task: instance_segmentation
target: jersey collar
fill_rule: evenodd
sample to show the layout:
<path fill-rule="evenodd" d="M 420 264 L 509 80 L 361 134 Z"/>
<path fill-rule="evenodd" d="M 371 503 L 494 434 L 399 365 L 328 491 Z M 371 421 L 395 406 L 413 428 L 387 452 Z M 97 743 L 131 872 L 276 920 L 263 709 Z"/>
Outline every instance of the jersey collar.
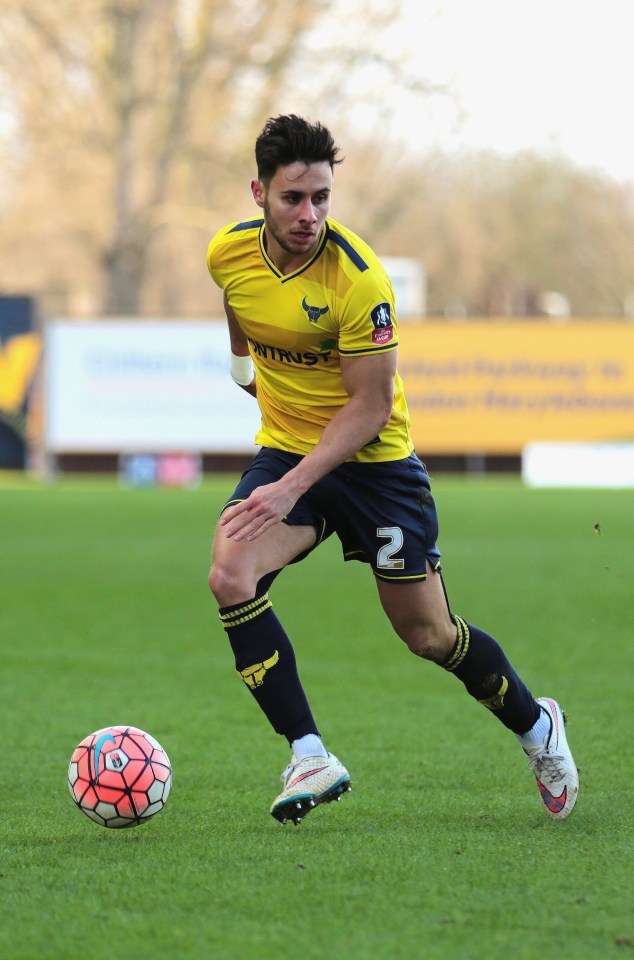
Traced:
<path fill-rule="evenodd" d="M 326 245 L 329 235 L 329 226 L 327 220 L 322 229 L 322 235 L 315 252 L 308 261 L 295 271 L 289 274 L 282 274 L 270 258 L 267 253 L 264 240 L 264 231 L 265 225 L 263 221 L 259 231 L 259 244 L 261 253 L 265 262 L 273 274 L 283 282 L 286 282 L 300 275 L 308 269 L 321 255 Z"/>

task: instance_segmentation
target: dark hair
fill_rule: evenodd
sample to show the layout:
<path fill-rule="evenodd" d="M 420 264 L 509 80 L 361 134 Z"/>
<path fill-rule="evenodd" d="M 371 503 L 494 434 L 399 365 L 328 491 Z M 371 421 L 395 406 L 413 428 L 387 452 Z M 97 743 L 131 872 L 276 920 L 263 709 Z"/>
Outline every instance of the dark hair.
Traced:
<path fill-rule="evenodd" d="M 312 123 L 294 114 L 269 118 L 256 141 L 255 149 L 258 177 L 263 183 L 270 183 L 278 168 L 298 161 L 306 163 L 328 162 L 332 168 L 343 160 L 331 134 L 320 122 Z"/>

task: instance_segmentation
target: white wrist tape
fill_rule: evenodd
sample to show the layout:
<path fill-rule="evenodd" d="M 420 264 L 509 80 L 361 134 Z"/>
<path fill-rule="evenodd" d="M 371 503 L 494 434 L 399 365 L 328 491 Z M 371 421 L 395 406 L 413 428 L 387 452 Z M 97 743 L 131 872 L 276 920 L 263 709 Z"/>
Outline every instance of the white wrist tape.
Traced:
<path fill-rule="evenodd" d="M 235 383 L 241 386 L 248 386 L 252 382 L 253 376 L 253 367 L 252 360 L 250 355 L 244 356 L 237 355 L 231 352 L 230 374 Z"/>

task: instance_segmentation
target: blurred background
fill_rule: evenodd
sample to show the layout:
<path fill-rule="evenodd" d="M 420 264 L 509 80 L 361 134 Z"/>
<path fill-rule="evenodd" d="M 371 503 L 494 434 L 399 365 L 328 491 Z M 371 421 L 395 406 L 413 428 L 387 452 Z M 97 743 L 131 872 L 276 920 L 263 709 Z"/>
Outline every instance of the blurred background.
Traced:
<path fill-rule="evenodd" d="M 0 468 L 99 465 L 107 457 L 175 451 L 217 456 L 250 452 L 250 428 L 235 451 L 216 422 L 219 404 L 241 405 L 226 376 L 220 295 L 204 268 L 207 242 L 224 222 L 252 217 L 253 143 L 267 116 L 293 111 L 327 123 L 347 158 L 337 170 L 332 215 L 369 241 L 393 275 L 399 318 L 413 332 L 402 338 L 417 449 L 445 464 L 516 465 L 527 442 L 622 441 L 634 438 L 634 143 L 628 135 L 631 83 L 628 6 L 617 0 L 521 4 L 497 0 L 196 0 L 4 0 L 0 14 Z M 171 409 L 175 425 L 158 443 L 167 394 L 184 392 L 200 376 L 197 397 Z M 199 416 L 201 429 L 178 447 L 178 423 Z M 203 349 L 177 331 L 195 322 L 206 344 Z M 128 429 L 143 396 L 148 421 L 136 431 Z M 123 323 L 135 323 L 124 355 Z M 203 403 L 213 394 L 214 417 Z M 472 426 L 491 422 L 474 437 Z"/>

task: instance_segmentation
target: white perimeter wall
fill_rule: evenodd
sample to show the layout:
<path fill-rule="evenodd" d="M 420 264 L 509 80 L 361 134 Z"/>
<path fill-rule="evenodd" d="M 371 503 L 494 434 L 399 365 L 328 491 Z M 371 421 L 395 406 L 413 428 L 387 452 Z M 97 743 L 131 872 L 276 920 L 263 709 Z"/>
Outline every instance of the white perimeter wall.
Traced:
<path fill-rule="evenodd" d="M 253 452 L 259 417 L 256 401 L 234 384 L 229 375 L 229 340 L 225 322 L 105 320 L 84 322 L 58 320 L 47 324 L 44 343 L 46 428 L 45 447 L 49 453 L 78 452 Z"/>

